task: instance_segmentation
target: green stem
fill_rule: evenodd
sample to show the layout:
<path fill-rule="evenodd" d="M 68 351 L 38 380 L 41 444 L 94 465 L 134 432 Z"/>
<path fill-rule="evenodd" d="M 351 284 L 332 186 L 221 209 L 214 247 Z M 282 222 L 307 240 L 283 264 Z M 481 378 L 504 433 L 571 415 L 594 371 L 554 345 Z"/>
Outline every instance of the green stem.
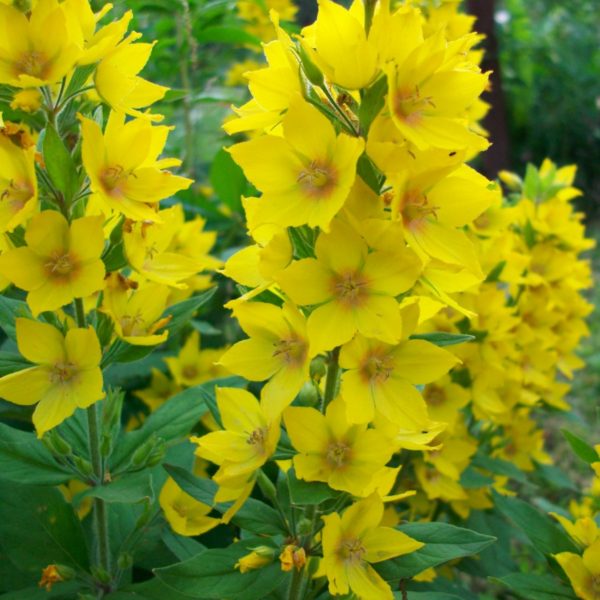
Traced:
<path fill-rule="evenodd" d="M 335 397 L 339 370 L 339 359 L 340 347 L 336 347 L 331 353 L 328 364 L 322 408 L 322 412 L 324 412 L 328 405 Z"/>
<path fill-rule="evenodd" d="M 343 120 L 345 124 L 353 134 L 355 136 L 359 136 L 359 132 L 357 132 L 354 126 L 346 114 L 343 110 L 337 103 L 333 97 L 331 93 L 325 84 L 321 86 L 321 87 L 329 101 L 332 106 Z"/>
<path fill-rule="evenodd" d="M 298 600 L 302 598 L 302 594 L 304 578 L 304 572 L 306 568 L 305 566 L 302 570 L 293 569 L 292 577 L 288 593 L 288 600 Z"/>
<path fill-rule="evenodd" d="M 110 548 L 107 509 L 104 499 L 94 498 L 93 507 L 97 564 L 106 574 L 110 574 L 111 568 Z M 103 486 L 104 478 L 104 467 L 100 449 L 100 431 L 97 406 L 95 402 L 87 408 L 88 434 L 90 457 L 94 474 L 94 486 Z M 74 301 L 75 315 L 78 326 L 84 329 L 87 325 L 85 313 L 82 299 L 77 297 Z M 99 588 L 100 597 L 103 597 L 105 592 L 111 592 L 111 584 L 107 586 L 103 584 Z"/>

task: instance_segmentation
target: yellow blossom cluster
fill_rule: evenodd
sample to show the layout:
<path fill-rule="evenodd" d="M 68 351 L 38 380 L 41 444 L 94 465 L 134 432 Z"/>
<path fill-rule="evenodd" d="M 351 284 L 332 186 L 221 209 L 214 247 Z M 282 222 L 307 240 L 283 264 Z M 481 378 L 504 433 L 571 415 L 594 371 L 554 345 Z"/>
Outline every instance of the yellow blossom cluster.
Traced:
<path fill-rule="evenodd" d="M 0 397 L 17 404 L 36 406 L 32 419 L 39 437 L 69 417 L 78 408 L 86 408 L 105 396 L 102 369 L 136 346 L 157 346 L 167 339 L 171 320 L 170 307 L 210 285 L 209 277 L 200 273 L 219 267 L 219 262 L 208 255 L 216 234 L 203 231 L 205 223 L 199 216 L 187 222 L 181 205 L 160 209 L 159 202 L 190 186 L 191 180 L 169 171 L 181 161 L 161 156 L 171 127 L 153 124 L 163 118 L 149 109 L 167 90 L 138 76 L 150 56 L 152 44 L 139 42 L 140 33 L 127 31 L 133 14 L 129 11 L 119 19 L 105 22 L 110 5 L 95 14 L 87 0 L 39 0 L 23 13 L 16 5 L 0 4 L 0 31 L 3 39 L 0 82 L 13 93 L 12 109 L 39 113 L 42 130 L 30 130 L 25 124 L 5 122 L 0 130 L 0 230 L 3 236 L 0 269 L 3 287 L 11 285 L 25 294 L 26 309 L 15 307 L 16 321 L 15 337 L 20 353 L 31 365 L 0 379 Z M 102 107 L 84 95 L 93 88 L 106 107 L 104 119 Z"/>

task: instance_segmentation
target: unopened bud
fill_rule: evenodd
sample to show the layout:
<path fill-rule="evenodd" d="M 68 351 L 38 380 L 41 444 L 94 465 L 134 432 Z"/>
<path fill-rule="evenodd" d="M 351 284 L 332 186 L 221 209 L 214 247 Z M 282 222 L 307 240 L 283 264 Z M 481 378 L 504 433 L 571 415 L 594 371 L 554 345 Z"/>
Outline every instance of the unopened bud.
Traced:
<path fill-rule="evenodd" d="M 121 570 L 125 570 L 131 567 L 133 563 L 133 558 L 131 554 L 126 552 L 119 555 L 117 561 L 117 565 Z"/>
<path fill-rule="evenodd" d="M 94 473 L 93 468 L 90 462 L 83 458 L 76 455 L 73 459 L 75 465 L 79 472 L 88 477 L 92 477 Z"/>
<path fill-rule="evenodd" d="M 305 49 L 302 45 L 298 45 L 298 54 L 301 62 L 302 68 L 309 82 L 315 86 L 320 87 L 324 85 L 324 78 L 322 73 L 309 57 Z"/>
<path fill-rule="evenodd" d="M 260 569 L 269 564 L 273 561 L 275 554 L 275 549 L 265 546 L 259 546 L 254 548 L 252 552 L 240 558 L 235 565 L 235 568 L 239 569 L 240 573 L 245 573 L 252 570 Z"/>
<path fill-rule="evenodd" d="M 135 451 L 131 459 L 131 465 L 135 467 L 140 467 L 146 464 L 147 461 L 155 447 L 157 443 L 157 437 L 153 434 L 150 438 Z"/>
<path fill-rule="evenodd" d="M 311 361 L 310 366 L 310 377 L 318 383 L 326 374 L 327 370 L 325 358 L 321 356 L 317 356 Z"/>

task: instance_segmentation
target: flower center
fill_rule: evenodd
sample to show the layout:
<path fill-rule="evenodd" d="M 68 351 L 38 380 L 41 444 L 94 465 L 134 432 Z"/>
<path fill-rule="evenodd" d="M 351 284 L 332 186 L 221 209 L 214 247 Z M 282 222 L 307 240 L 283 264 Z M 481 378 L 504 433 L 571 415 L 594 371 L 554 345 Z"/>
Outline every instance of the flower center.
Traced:
<path fill-rule="evenodd" d="M 198 368 L 194 365 L 187 365 L 182 369 L 182 373 L 186 379 L 191 379 L 195 378 L 198 374 Z"/>
<path fill-rule="evenodd" d="M 34 191 L 31 185 L 28 181 L 22 182 L 16 182 L 12 179 L 7 187 L 0 196 L 0 200 L 7 200 L 10 204 L 12 209 L 17 212 L 23 208 L 27 202 L 32 198 Z"/>
<path fill-rule="evenodd" d="M 400 202 L 400 210 L 404 225 L 407 227 L 420 221 L 430 214 L 436 215 L 436 207 L 429 205 L 427 197 L 419 191 L 414 190 L 406 193 Z"/>
<path fill-rule="evenodd" d="M 339 275 L 335 275 L 332 283 L 333 291 L 338 300 L 347 305 L 353 307 L 359 305 L 365 298 L 367 294 L 367 282 L 360 272 L 348 273 Z"/>
<path fill-rule="evenodd" d="M 362 557 L 367 552 L 360 539 L 354 538 L 355 539 L 344 540 L 339 547 L 338 554 L 343 561 L 353 563 L 358 563 L 362 561 Z"/>
<path fill-rule="evenodd" d="M 346 443 L 338 441 L 330 444 L 327 449 L 326 455 L 327 463 L 334 468 L 340 468 L 347 464 L 350 458 L 351 448 Z"/>
<path fill-rule="evenodd" d="M 127 179 L 127 175 L 124 170 L 120 165 L 106 167 L 100 174 L 100 180 L 105 192 L 110 195 L 117 196 L 121 195 L 123 190 L 121 188 L 123 182 Z"/>
<path fill-rule="evenodd" d="M 144 326 L 144 320 L 139 311 L 134 315 L 123 315 L 120 320 L 122 330 L 124 336 L 132 336 L 141 335 L 146 333 Z"/>
<path fill-rule="evenodd" d="M 416 125 L 421 121 L 424 110 L 429 107 L 435 107 L 431 97 L 421 97 L 419 88 L 415 86 L 414 90 L 398 90 L 394 99 L 394 112 L 398 117 L 409 125 Z"/>
<path fill-rule="evenodd" d="M 31 51 L 23 53 L 20 58 L 15 64 L 17 76 L 23 74 L 38 78 L 44 78 L 48 70 L 48 62 L 44 54 L 40 52 L 31 50 Z"/>
<path fill-rule="evenodd" d="M 438 406 L 442 404 L 446 401 L 446 397 L 445 393 L 443 389 L 435 385 L 431 385 L 426 388 L 424 394 L 425 399 L 428 405 L 433 406 Z"/>
<path fill-rule="evenodd" d="M 265 448 L 264 449 L 267 433 L 267 428 L 258 428 L 251 432 L 246 441 L 249 445 L 256 446 L 258 451 L 262 453 L 264 452 Z"/>
<path fill-rule="evenodd" d="M 318 161 L 312 161 L 305 169 L 301 171 L 297 178 L 297 181 L 304 192 L 309 196 L 319 198 L 329 195 L 332 189 L 335 185 L 337 181 L 337 176 L 335 172 L 330 166 Z"/>
<path fill-rule="evenodd" d="M 58 251 L 53 254 L 45 265 L 45 267 L 51 277 L 52 276 L 57 277 L 66 276 L 72 273 L 76 266 L 73 256 L 69 252 Z"/>
<path fill-rule="evenodd" d="M 301 366 L 305 361 L 307 350 L 305 341 L 294 337 L 278 341 L 274 343 L 275 349 L 272 356 L 280 358 L 287 364 L 294 366 Z"/>
<path fill-rule="evenodd" d="M 71 363 L 56 363 L 53 367 L 50 376 L 50 381 L 53 383 L 63 384 L 73 379 L 77 372 L 76 366 Z"/>
<path fill-rule="evenodd" d="M 385 356 L 369 356 L 363 365 L 362 370 L 365 377 L 370 383 L 383 383 L 390 377 L 393 371 L 393 366 L 390 357 L 383 355 Z"/>

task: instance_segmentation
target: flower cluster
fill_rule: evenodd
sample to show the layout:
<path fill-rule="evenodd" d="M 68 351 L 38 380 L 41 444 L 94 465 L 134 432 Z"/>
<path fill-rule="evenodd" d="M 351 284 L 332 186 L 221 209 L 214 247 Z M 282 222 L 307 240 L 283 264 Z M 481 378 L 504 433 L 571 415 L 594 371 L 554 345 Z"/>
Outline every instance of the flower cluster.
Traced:
<path fill-rule="evenodd" d="M 230 133 L 249 132 L 252 138 L 229 147 L 229 153 L 261 195 L 243 200 L 252 244 L 230 257 L 222 271 L 243 287 L 243 295 L 229 304 L 247 338 L 234 344 L 220 359 L 222 366 L 250 381 L 263 382 L 259 401 L 245 392 L 221 388 L 216 399 L 223 429 L 195 438 L 200 456 L 220 466 L 212 480 L 218 485 L 217 501 L 233 501 L 227 519 L 241 507 L 257 481 L 265 492 L 263 467 L 284 443 L 291 460 L 281 466 L 289 479 L 325 484 L 340 499 L 335 510 L 313 515 L 312 527 L 303 535 L 291 528 L 292 543 L 302 545 L 309 559 L 323 554 L 318 573 L 327 577 L 331 594 L 352 592 L 362 598 L 391 597 L 390 585 L 369 565 L 417 550 L 422 544 L 393 529 L 380 529 L 384 500 L 397 502 L 414 492 L 400 492 L 398 459 L 403 451 L 439 448 L 438 435 L 452 423 L 441 415 L 431 416 L 421 387 L 443 378 L 460 360 L 442 346 L 441 337 L 417 334 L 440 310 L 457 305 L 451 295 L 482 283 L 485 276 L 476 244 L 467 231 L 486 210 L 500 202 L 500 189 L 464 162 L 488 145 L 473 116 L 489 77 L 477 67 L 479 57 L 471 50 L 480 37 L 467 31 L 461 33 L 411 5 L 392 9 L 388 3 L 356 3 L 348 10 L 328 0 L 322 0 L 316 21 L 292 41 L 273 16 L 278 38 L 264 45 L 268 66 L 248 73 L 251 98 L 224 127 Z M 399 520 L 390 514 L 386 519 L 393 524 Z"/>

